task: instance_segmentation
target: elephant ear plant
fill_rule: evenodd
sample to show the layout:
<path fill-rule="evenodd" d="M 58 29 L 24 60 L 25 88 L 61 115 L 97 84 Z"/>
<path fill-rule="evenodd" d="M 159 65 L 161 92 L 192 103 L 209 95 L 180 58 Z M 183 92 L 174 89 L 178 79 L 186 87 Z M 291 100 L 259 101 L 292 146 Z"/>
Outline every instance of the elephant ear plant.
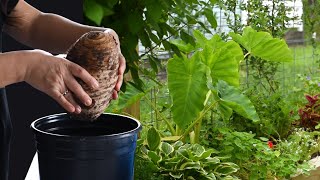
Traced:
<path fill-rule="evenodd" d="M 233 111 L 255 122 L 260 121 L 255 109 L 249 98 L 242 94 L 239 88 L 239 63 L 247 56 L 255 56 L 269 61 L 286 62 L 292 61 L 293 57 L 291 52 L 284 40 L 273 38 L 268 32 L 257 32 L 250 27 L 246 27 L 242 35 L 229 33 L 233 40 L 225 42 L 218 35 L 214 35 L 211 39 L 207 39 L 203 34 L 196 30 L 192 33 L 195 39 L 196 45 L 187 44 L 182 41 L 176 40 L 172 42 L 180 48 L 185 54 L 180 57 L 175 56 L 169 60 L 167 67 L 169 93 L 172 99 L 171 111 L 175 125 L 171 124 L 168 120 L 165 120 L 167 125 L 173 136 L 177 136 L 184 140 L 190 134 L 190 142 L 195 143 L 199 143 L 199 136 L 201 128 L 201 122 L 205 114 L 214 108 L 218 111 L 223 119 L 228 120 L 232 114 Z M 244 55 L 241 45 L 247 53 Z"/>
<path fill-rule="evenodd" d="M 274 38 L 269 34 L 265 32 L 258 32 L 247 26 L 242 35 L 231 33 L 233 40 L 223 41 L 218 35 L 214 35 L 211 39 L 207 39 L 203 34 L 196 30 L 192 33 L 195 40 L 195 45 L 183 43 L 185 41 L 175 40 L 170 43 L 174 44 L 183 52 L 181 56 L 175 56 L 169 60 L 167 66 L 169 95 L 172 99 L 172 103 L 170 107 L 172 114 L 173 121 L 170 121 L 155 108 L 155 111 L 166 124 L 171 135 L 167 136 L 168 132 L 159 135 L 158 131 L 154 128 L 149 129 L 146 140 L 141 140 L 138 147 L 138 158 L 150 163 L 155 173 L 163 175 L 164 179 L 237 179 L 233 175 L 239 168 L 237 165 L 226 161 L 226 157 L 220 157 L 218 151 L 202 147 L 199 140 L 202 120 L 205 114 L 215 108 L 223 119 L 228 120 L 234 111 L 239 114 L 255 122 L 259 122 L 260 119 L 254 107 L 249 98 L 244 95 L 239 88 L 239 63 L 247 56 L 255 56 L 269 61 L 288 62 L 293 59 L 291 52 L 284 41 L 279 39 Z M 244 55 L 242 47 L 247 53 Z M 173 143 L 166 143 L 169 141 Z"/>

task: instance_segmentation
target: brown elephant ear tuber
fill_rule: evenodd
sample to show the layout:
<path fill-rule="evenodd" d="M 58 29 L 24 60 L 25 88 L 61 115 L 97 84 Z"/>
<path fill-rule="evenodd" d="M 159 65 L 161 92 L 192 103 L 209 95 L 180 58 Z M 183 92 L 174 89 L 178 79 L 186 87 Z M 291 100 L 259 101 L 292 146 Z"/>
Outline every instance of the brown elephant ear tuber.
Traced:
<path fill-rule="evenodd" d="M 93 90 L 82 81 L 78 79 L 78 81 L 83 88 L 88 94 L 92 98 L 93 102 L 91 106 L 89 107 L 82 105 L 79 100 L 76 101 L 82 106 L 82 110 L 80 114 L 70 114 L 75 119 L 92 121 L 98 118 L 105 110 L 109 104 L 112 98 L 112 96 L 118 77 L 119 60 L 120 52 L 118 48 L 118 44 L 112 34 L 107 33 L 99 31 L 92 31 L 87 33 L 82 36 L 72 45 L 67 54 L 66 60 L 67 59 L 79 65 L 88 71 L 99 83 L 99 87 L 97 90 Z"/>

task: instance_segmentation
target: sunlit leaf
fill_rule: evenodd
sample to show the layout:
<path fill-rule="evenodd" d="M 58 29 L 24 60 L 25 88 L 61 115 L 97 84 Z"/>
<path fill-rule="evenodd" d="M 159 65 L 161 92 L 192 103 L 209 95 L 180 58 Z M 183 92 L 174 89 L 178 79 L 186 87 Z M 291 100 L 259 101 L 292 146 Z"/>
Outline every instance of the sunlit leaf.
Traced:
<path fill-rule="evenodd" d="M 242 54 L 241 48 L 235 43 L 235 42 L 232 41 L 225 43 L 220 47 L 215 49 L 210 48 L 212 47 L 208 45 L 204 47 L 203 51 L 200 52 L 203 63 L 207 65 L 209 68 L 211 72 L 211 77 L 214 84 L 219 80 L 223 80 L 234 86 L 238 87 L 239 85 L 239 71 L 238 73 L 239 65 L 239 59 L 236 59 L 237 56 L 238 58 L 240 53 Z"/>
<path fill-rule="evenodd" d="M 117 100 L 111 101 L 110 105 L 107 107 L 105 111 L 108 112 L 115 112 L 113 113 L 121 112 L 126 108 L 130 106 L 139 100 L 146 95 L 146 94 L 149 90 L 150 89 L 156 85 L 154 84 L 150 84 L 150 86 L 146 87 L 146 92 L 143 92 L 134 87 L 131 83 L 127 83 L 126 85 L 126 89 L 125 93 L 121 92 L 120 91 L 119 97 Z"/>
<path fill-rule="evenodd" d="M 176 40 L 171 40 L 170 43 L 175 45 L 183 52 L 188 53 L 194 50 L 195 49 L 194 46 L 181 40 L 174 39 Z"/>
<path fill-rule="evenodd" d="M 196 43 L 200 45 L 202 47 L 204 47 L 208 41 L 208 39 L 198 30 L 194 30 L 193 33 L 195 40 L 196 38 Z"/>
<path fill-rule="evenodd" d="M 275 38 L 272 37 L 269 33 L 265 32 L 258 32 L 253 29 L 250 27 L 246 27 L 244 30 L 242 35 L 236 34 L 232 32 L 231 31 L 230 35 L 233 39 L 235 41 L 242 45 L 251 55 L 264 59 L 264 60 L 280 62 L 288 62 L 293 61 L 293 54 L 286 43 L 283 39 Z"/>

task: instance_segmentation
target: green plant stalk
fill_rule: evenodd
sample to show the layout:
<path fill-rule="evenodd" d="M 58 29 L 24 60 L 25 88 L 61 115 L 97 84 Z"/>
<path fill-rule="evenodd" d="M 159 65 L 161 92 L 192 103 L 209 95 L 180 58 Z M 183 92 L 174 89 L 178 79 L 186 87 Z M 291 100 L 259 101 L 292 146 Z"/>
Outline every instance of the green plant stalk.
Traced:
<path fill-rule="evenodd" d="M 244 55 L 244 59 L 246 59 L 250 54 L 250 52 L 249 52 Z"/>
<path fill-rule="evenodd" d="M 194 132 L 195 135 L 194 136 L 194 143 L 199 143 L 200 134 L 201 130 L 202 122 L 202 117 L 196 125 L 195 123 Z"/>
<path fill-rule="evenodd" d="M 168 119 L 163 116 L 162 113 L 160 113 L 153 103 L 152 103 L 150 99 L 145 96 L 145 97 L 147 101 L 146 101 L 155 111 L 159 117 L 163 120 L 164 120 L 170 131 L 172 135 L 176 135 L 175 130 L 168 120 Z"/>
<path fill-rule="evenodd" d="M 207 112 L 215 106 L 213 105 L 215 105 L 219 102 L 217 101 L 213 103 L 207 108 L 203 111 L 201 113 L 199 117 L 190 125 L 189 126 L 184 132 L 180 138 L 181 139 L 185 138 L 189 133 L 195 126 L 197 124 L 201 121 L 202 121 L 202 119 Z M 202 128 L 200 127 L 199 127 L 200 129 Z M 198 138 L 199 140 L 199 137 Z"/>
<path fill-rule="evenodd" d="M 190 144 L 195 144 L 196 143 L 195 140 L 195 133 L 196 132 L 192 131 L 189 133 L 190 139 Z"/>
<path fill-rule="evenodd" d="M 182 128 L 181 130 L 177 125 L 176 127 L 176 131 L 175 129 L 176 135 L 181 135 L 183 131 L 182 132 Z"/>
<path fill-rule="evenodd" d="M 200 134 L 201 130 L 202 122 L 202 117 L 197 124 L 195 124 L 194 128 L 194 132 L 192 137 L 190 132 L 190 140 L 192 139 L 194 143 L 199 143 Z M 207 94 L 206 100 L 205 100 L 204 104 L 207 104 L 212 94 L 212 93 L 210 90 Z"/>
<path fill-rule="evenodd" d="M 157 100 L 157 95 L 155 91 L 156 90 L 153 90 L 154 100 L 154 105 L 156 108 Z M 159 122 L 157 121 L 158 117 L 157 116 L 157 112 L 156 114 L 156 119 L 155 124 L 157 129 L 159 129 Z"/>

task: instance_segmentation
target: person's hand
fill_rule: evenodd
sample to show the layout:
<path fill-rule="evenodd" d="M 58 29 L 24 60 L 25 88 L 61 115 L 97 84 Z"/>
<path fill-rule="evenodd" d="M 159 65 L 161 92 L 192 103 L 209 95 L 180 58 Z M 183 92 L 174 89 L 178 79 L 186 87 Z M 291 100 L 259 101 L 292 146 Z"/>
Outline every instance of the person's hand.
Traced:
<path fill-rule="evenodd" d="M 117 99 L 118 97 L 118 92 L 119 92 L 123 82 L 123 76 L 126 66 L 126 64 L 124 56 L 120 53 L 119 62 L 118 77 L 118 79 L 114 89 L 113 96 L 112 94 L 113 99 Z"/>
<path fill-rule="evenodd" d="M 80 79 L 94 89 L 98 88 L 99 85 L 96 79 L 91 76 L 85 69 L 78 65 L 61 57 L 57 57 L 47 52 L 40 50 L 34 50 L 32 51 L 28 51 L 27 56 L 31 56 L 31 61 L 28 61 L 27 66 L 26 72 L 24 80 L 32 86 L 41 91 L 47 94 L 57 101 L 60 105 L 68 111 L 74 113 L 80 113 L 81 109 L 80 105 L 75 101 L 75 98 L 79 99 L 84 105 L 91 106 L 92 100 L 77 81 L 75 78 L 76 77 Z"/>
<path fill-rule="evenodd" d="M 108 29 L 103 32 L 106 33 L 111 34 L 114 38 L 118 45 L 119 53 L 120 54 L 119 59 L 118 79 L 114 89 L 112 97 L 114 98 L 112 99 L 117 99 L 118 97 L 118 92 L 119 92 L 123 82 L 123 77 L 126 66 L 126 63 L 125 58 L 122 54 L 121 51 L 119 38 L 116 32 L 111 29 Z"/>

